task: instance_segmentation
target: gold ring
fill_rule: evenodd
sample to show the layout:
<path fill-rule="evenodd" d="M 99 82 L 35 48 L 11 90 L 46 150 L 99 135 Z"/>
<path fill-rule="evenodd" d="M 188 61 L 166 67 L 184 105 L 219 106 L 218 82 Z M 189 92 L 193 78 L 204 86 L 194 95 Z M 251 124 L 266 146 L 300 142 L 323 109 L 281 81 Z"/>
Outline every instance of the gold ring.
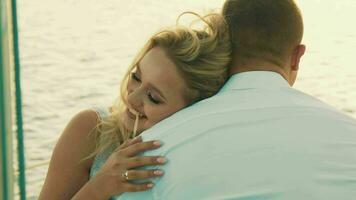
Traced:
<path fill-rule="evenodd" d="M 122 178 L 123 176 L 127 181 L 128 179 L 128 170 L 126 170 L 125 173 L 122 174 Z"/>

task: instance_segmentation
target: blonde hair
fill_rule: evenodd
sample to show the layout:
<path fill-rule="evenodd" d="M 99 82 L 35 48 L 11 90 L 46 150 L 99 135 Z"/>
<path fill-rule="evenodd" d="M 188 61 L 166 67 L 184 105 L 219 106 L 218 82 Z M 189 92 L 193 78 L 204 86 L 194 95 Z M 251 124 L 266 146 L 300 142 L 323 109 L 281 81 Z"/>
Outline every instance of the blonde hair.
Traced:
<path fill-rule="evenodd" d="M 121 114 L 126 108 L 127 85 L 131 73 L 135 68 L 137 64 L 149 50 L 156 46 L 163 48 L 169 57 L 175 64 L 179 72 L 187 83 L 188 87 L 185 96 L 186 101 L 189 105 L 213 95 L 220 89 L 227 79 L 228 73 L 228 65 L 231 59 L 231 48 L 228 30 L 222 15 L 218 14 L 210 14 L 205 16 L 201 16 L 192 12 L 184 12 L 178 17 L 176 26 L 162 30 L 152 36 L 137 55 L 124 76 L 120 89 L 121 96 L 117 98 L 113 105 L 110 108 L 110 115 L 106 118 L 100 120 L 96 127 L 91 134 L 95 134 L 96 142 L 96 148 L 86 159 L 104 151 L 108 148 L 112 147 L 116 147 L 132 137 L 132 133 L 125 129 L 121 118 Z M 186 27 L 178 24 L 181 16 L 188 13 L 196 16 L 206 25 L 201 29 L 193 29 L 192 26 Z"/>

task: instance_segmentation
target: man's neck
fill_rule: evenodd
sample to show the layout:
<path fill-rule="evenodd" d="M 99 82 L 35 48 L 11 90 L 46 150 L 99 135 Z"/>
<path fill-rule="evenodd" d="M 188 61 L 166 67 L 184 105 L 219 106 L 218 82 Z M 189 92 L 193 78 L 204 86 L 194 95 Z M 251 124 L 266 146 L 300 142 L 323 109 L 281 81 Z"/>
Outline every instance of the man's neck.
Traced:
<path fill-rule="evenodd" d="M 231 76 L 238 73 L 253 71 L 270 71 L 278 73 L 287 81 L 289 82 L 289 77 L 285 70 L 281 67 L 272 64 L 266 63 L 255 63 L 257 64 L 245 65 L 232 65 L 232 67 L 230 69 L 229 75 Z"/>

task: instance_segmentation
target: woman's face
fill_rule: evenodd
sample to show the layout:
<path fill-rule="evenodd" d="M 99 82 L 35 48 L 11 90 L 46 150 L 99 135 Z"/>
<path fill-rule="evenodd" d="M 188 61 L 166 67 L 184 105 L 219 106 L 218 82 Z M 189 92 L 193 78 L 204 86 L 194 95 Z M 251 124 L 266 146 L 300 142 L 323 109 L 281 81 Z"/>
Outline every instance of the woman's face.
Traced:
<path fill-rule="evenodd" d="M 161 47 L 154 47 L 146 53 L 146 54 L 141 60 L 136 67 L 136 70 L 132 73 L 128 83 L 127 92 L 127 108 L 124 112 L 123 117 L 124 125 L 128 130 L 133 131 L 136 116 L 133 114 L 136 112 L 140 114 L 137 133 L 140 133 L 144 130 L 152 126 L 163 119 L 183 108 L 187 105 L 183 95 L 187 88 L 185 81 L 178 72 L 174 63 L 169 58 Z"/>

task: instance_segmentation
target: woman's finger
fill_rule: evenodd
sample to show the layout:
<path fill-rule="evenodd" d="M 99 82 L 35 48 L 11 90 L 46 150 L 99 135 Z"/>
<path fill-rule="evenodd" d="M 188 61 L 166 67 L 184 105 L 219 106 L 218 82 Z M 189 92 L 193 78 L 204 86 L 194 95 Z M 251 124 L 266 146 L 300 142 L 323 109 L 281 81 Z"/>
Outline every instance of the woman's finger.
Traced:
<path fill-rule="evenodd" d="M 126 148 L 127 147 L 129 143 L 132 139 L 129 139 L 125 141 L 125 142 L 118 146 L 116 150 L 115 151 Z"/>
<path fill-rule="evenodd" d="M 154 177 L 159 177 L 163 175 L 163 171 L 161 170 L 156 169 L 154 170 L 128 170 L 127 176 L 127 180 L 145 179 L 151 178 Z"/>
<path fill-rule="evenodd" d="M 127 146 L 130 146 L 134 144 L 142 142 L 142 137 L 140 136 L 138 136 L 136 137 L 129 141 L 129 142 Z"/>
<path fill-rule="evenodd" d="M 161 146 L 161 143 L 158 141 L 150 141 L 146 142 L 143 142 L 134 144 L 122 150 L 124 156 L 131 157 L 136 155 L 141 152 L 143 152 L 149 150 L 155 149 Z"/>
<path fill-rule="evenodd" d="M 139 136 L 135 137 L 136 138 L 126 140 L 125 142 L 118 146 L 116 150 L 114 151 L 116 151 L 127 148 L 129 146 L 137 143 L 142 142 L 142 137 L 140 136 Z"/>
<path fill-rule="evenodd" d="M 115 152 L 119 150 L 123 149 L 127 147 L 129 143 L 132 139 L 129 139 L 127 140 L 118 146 L 114 151 Z"/>
<path fill-rule="evenodd" d="M 161 165 L 165 163 L 166 161 L 166 159 L 164 157 L 160 156 L 139 156 L 135 157 L 132 157 L 126 160 L 125 165 L 126 168 L 128 169 L 145 166 L 150 165 Z"/>
<path fill-rule="evenodd" d="M 152 188 L 154 185 L 153 183 L 149 182 L 141 184 L 134 184 L 127 182 L 126 184 L 122 185 L 123 190 L 126 192 L 135 192 L 144 191 Z"/>

